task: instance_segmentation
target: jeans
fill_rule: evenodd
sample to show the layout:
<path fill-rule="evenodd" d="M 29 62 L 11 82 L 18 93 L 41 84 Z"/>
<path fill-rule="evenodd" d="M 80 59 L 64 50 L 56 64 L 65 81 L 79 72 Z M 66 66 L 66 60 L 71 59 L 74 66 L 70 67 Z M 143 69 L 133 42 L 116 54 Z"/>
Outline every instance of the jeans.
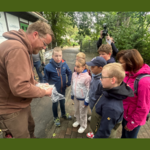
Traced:
<path fill-rule="evenodd" d="M 53 113 L 54 118 L 57 118 L 58 116 L 58 102 L 54 103 L 53 103 L 52 107 Z M 65 99 L 59 101 L 60 105 L 61 113 L 62 116 L 66 115 L 65 108 Z"/>
<path fill-rule="evenodd" d="M 37 73 L 39 77 L 40 83 L 44 83 L 43 79 L 43 75 L 42 74 L 39 70 L 39 69 L 41 65 L 41 61 L 36 61 L 38 62 L 34 62 L 34 66 L 36 69 Z"/>
<path fill-rule="evenodd" d="M 124 118 L 123 120 L 122 125 L 122 134 L 121 138 L 137 138 L 137 136 L 141 126 L 138 126 L 131 131 L 128 131 L 123 128 L 126 126 L 127 122 Z"/>

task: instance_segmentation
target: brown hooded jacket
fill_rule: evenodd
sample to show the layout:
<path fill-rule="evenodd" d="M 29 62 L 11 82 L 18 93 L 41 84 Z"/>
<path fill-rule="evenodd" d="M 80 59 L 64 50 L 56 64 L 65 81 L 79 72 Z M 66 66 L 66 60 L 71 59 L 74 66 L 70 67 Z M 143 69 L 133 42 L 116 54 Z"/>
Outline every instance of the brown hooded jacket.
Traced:
<path fill-rule="evenodd" d="M 45 95 L 46 91 L 39 88 L 34 85 L 37 83 L 34 79 L 33 70 L 33 63 L 31 58 L 30 55 L 32 55 L 32 47 L 27 37 L 25 32 L 21 29 L 19 31 L 11 30 L 13 31 L 5 32 L 3 36 L 8 39 L 0 44 L 0 115 L 5 114 L 7 114 L 19 111 L 24 108 L 25 108 L 31 104 L 32 98 L 41 97 Z"/>

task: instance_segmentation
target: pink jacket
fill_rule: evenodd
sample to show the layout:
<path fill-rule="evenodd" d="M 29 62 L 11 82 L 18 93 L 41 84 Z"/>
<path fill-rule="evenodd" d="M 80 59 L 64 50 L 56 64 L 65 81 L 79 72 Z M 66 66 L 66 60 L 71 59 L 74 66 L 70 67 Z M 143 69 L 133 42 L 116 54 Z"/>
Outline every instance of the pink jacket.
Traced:
<path fill-rule="evenodd" d="M 85 69 L 84 72 L 79 74 L 78 76 L 77 73 L 78 72 L 74 72 L 72 76 L 71 87 L 71 99 L 74 99 L 74 95 L 78 100 L 81 100 L 85 102 L 85 103 L 83 104 L 88 105 L 89 101 L 89 90 L 91 78 L 87 71 Z"/>
<path fill-rule="evenodd" d="M 123 99 L 124 113 L 124 119 L 128 122 L 127 124 L 127 128 L 130 128 L 128 129 L 133 130 L 135 127 L 140 126 L 145 124 L 147 115 L 149 113 L 150 107 L 150 77 L 145 77 L 141 79 L 138 84 L 138 96 L 135 95 L 134 97 L 129 97 L 124 100 Z M 150 67 L 146 64 L 144 64 L 140 70 L 136 73 L 132 74 L 129 74 L 129 72 L 126 72 L 126 77 L 124 78 L 124 82 L 128 84 L 132 89 L 134 92 L 134 81 L 138 75 L 143 74 L 150 74 Z"/>

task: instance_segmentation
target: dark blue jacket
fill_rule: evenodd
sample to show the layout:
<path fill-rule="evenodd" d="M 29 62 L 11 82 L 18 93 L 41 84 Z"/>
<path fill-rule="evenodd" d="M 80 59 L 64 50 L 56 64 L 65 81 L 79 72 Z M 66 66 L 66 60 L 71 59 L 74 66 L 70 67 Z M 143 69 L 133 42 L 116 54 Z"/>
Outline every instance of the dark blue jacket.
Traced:
<path fill-rule="evenodd" d="M 107 64 L 116 62 L 114 58 L 112 56 L 108 61 L 107 59 Z"/>
<path fill-rule="evenodd" d="M 59 94 L 60 93 L 64 95 L 65 95 L 66 84 L 68 87 L 69 85 L 70 87 L 71 83 L 72 72 L 69 68 L 66 62 L 67 61 L 62 60 L 62 65 L 60 69 L 61 74 L 60 75 L 59 70 L 56 66 L 54 62 L 53 64 L 52 58 L 49 63 L 49 64 L 46 65 L 44 69 L 44 83 L 54 84 Z M 66 73 L 68 77 L 68 82 L 66 83 Z"/>
<path fill-rule="evenodd" d="M 96 75 L 92 76 L 91 83 L 90 83 L 89 98 L 89 105 L 92 110 L 96 102 L 102 93 L 102 85 L 100 80 L 101 74 Z"/>
<path fill-rule="evenodd" d="M 129 96 L 129 97 L 133 97 L 134 95 L 132 89 L 123 82 L 122 83 L 120 86 L 110 89 L 103 89 L 103 94 L 99 101 L 97 103 L 95 107 L 96 109 L 96 113 L 100 115 L 102 117 L 101 119 L 100 126 L 95 135 L 94 134 L 94 138 L 108 138 L 110 135 L 111 131 L 117 123 L 118 123 L 123 120 L 123 111 L 124 113 L 123 104 L 123 100 Z"/>

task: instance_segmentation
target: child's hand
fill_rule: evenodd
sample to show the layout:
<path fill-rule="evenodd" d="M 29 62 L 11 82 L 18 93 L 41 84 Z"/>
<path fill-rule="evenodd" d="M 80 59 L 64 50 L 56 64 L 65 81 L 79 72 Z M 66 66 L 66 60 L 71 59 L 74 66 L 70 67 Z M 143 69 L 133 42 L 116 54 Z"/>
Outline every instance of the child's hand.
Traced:
<path fill-rule="evenodd" d="M 83 108 L 87 107 L 87 105 L 83 105 Z"/>
<path fill-rule="evenodd" d="M 128 130 L 127 125 L 123 128 L 126 129 L 128 131 L 133 131 L 129 129 Z"/>

